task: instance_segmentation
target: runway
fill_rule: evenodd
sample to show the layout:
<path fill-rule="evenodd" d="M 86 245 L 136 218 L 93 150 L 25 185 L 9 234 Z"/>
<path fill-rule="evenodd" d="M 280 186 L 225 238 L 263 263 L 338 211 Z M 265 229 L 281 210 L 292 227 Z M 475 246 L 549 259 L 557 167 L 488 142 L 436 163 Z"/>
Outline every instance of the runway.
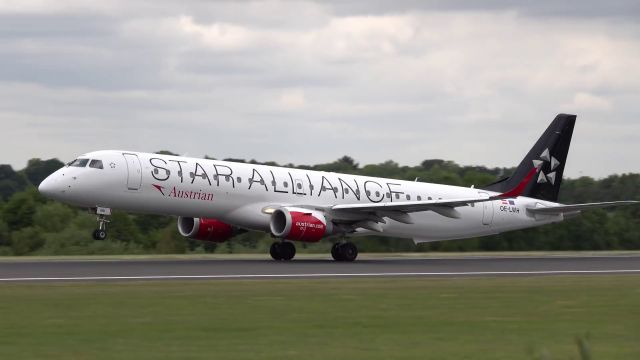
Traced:
<path fill-rule="evenodd" d="M 278 262 L 264 259 L 201 259 L 159 260 L 155 259 L 135 260 L 32 260 L 0 261 L 0 283 L 19 282 L 80 281 L 118 281 L 212 279 L 271 279 L 294 278 L 385 277 L 475 277 L 498 276 L 547 276 L 570 275 L 625 274 L 640 274 L 640 255 L 590 256 L 554 256 L 492 257 L 488 256 L 424 258 L 364 258 L 352 263 L 335 262 L 329 259 L 300 259 L 289 262 Z"/>

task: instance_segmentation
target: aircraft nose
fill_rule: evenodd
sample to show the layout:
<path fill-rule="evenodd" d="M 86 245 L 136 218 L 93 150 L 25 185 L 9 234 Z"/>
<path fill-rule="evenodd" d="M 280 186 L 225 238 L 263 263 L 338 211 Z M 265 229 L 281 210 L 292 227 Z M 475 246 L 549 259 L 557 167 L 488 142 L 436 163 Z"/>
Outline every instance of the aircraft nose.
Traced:
<path fill-rule="evenodd" d="M 57 182 L 58 182 L 55 176 L 54 175 L 50 175 L 42 181 L 38 187 L 39 192 L 43 195 L 47 197 L 53 197 L 56 193 L 60 192 L 58 190 Z"/>

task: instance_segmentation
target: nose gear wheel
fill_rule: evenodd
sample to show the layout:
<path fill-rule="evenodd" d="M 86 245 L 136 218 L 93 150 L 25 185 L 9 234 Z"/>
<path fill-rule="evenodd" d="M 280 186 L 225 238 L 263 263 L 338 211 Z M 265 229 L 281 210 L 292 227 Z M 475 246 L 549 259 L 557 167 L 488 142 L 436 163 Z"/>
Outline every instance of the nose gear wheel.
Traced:
<path fill-rule="evenodd" d="M 94 230 L 93 235 L 93 239 L 100 241 L 107 239 L 107 231 L 106 227 L 109 222 L 108 217 L 111 213 L 111 210 L 107 208 L 94 208 L 89 210 L 93 213 L 98 215 L 96 219 L 98 224 L 98 228 Z"/>

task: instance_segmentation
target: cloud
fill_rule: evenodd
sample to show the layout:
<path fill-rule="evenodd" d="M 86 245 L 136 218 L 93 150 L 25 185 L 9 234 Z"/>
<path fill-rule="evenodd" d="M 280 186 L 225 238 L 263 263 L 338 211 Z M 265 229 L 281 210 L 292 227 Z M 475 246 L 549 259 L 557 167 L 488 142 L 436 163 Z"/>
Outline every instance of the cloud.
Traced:
<path fill-rule="evenodd" d="M 95 148 L 117 148 L 148 151 L 164 149 L 194 154 L 300 163 L 327 162 L 349 153 L 361 163 L 380 162 L 391 158 L 403 164 L 416 164 L 427 158 L 447 158 L 466 164 L 512 166 L 518 162 L 557 112 L 578 112 L 575 145 L 566 170 L 571 175 L 603 176 L 615 172 L 639 171 L 631 154 L 640 152 L 638 141 L 628 141 L 628 134 L 639 131 L 637 104 L 640 100 L 640 75 L 636 63 L 640 55 L 640 36 L 633 17 L 615 6 L 601 15 L 581 9 L 576 15 L 559 6 L 535 3 L 441 1 L 359 2 L 260 1 L 238 2 L 163 1 L 155 3 L 115 1 L 94 5 L 71 1 L 62 4 L 43 2 L 0 4 L 0 121 L 9 139 L 1 144 L 5 161 L 21 168 L 28 158 L 58 156 L 65 160 Z M 597 149 L 580 144 L 593 138 L 612 140 Z M 594 168 L 591 161 L 595 154 L 606 161 Z M 40 142 L 24 142 L 27 136 L 47 138 Z M 609 126 L 598 132 L 598 124 L 605 118 Z M 630 4 L 626 11 L 632 14 L 638 9 Z"/>
<path fill-rule="evenodd" d="M 354 1 L 332 0 L 324 0 L 323 3 L 328 3 L 336 13 L 342 15 L 367 14 L 403 13 L 420 11 L 473 12 L 484 12 L 491 13 L 509 11 L 528 16 L 544 18 L 624 18 L 633 19 L 640 15 L 640 6 L 635 0 L 613 0 L 605 2 L 594 0 L 572 1 L 523 1 L 501 0 L 478 1 L 472 0 L 398 0 L 391 2 L 384 0 Z"/>
<path fill-rule="evenodd" d="M 306 102 L 304 91 L 300 89 L 290 89 L 282 92 L 279 99 L 279 103 L 280 107 L 284 110 L 300 110 L 305 108 Z"/>
<path fill-rule="evenodd" d="M 0 14 L 9 14 L 13 15 L 30 14 L 50 14 L 91 13 L 102 13 L 114 11 L 113 3 L 107 2 L 90 2 L 79 0 L 58 0 L 54 1 L 42 0 L 5 0 L 0 3 Z"/>
<path fill-rule="evenodd" d="M 588 93 L 580 92 L 575 94 L 572 102 L 565 107 L 572 108 L 578 110 L 607 110 L 611 108 L 611 102 L 604 97 L 594 95 Z"/>

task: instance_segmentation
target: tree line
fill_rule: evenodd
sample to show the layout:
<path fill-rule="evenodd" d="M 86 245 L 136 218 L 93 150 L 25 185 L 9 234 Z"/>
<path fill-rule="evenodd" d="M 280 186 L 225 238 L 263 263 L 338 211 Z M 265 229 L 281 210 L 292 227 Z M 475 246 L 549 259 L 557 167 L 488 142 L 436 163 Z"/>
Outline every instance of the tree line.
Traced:
<path fill-rule="evenodd" d="M 32 158 L 24 169 L 16 171 L 9 165 L 0 165 L 0 256 L 18 255 L 42 255 L 192 253 L 267 253 L 272 240 L 269 234 L 248 232 L 222 244 L 208 243 L 184 238 L 178 234 L 175 217 L 135 214 L 114 211 L 109 228 L 109 238 L 105 241 L 93 241 L 91 234 L 96 225 L 95 217 L 84 210 L 46 199 L 38 193 L 37 187 L 44 178 L 65 165 L 57 159 L 41 160 Z M 410 240 L 373 236 L 359 237 L 352 239 L 362 252 L 429 251 L 513 251 L 536 250 L 625 250 L 640 249 L 640 205 L 616 209 L 586 211 L 580 216 L 562 223 L 486 237 L 429 243 L 416 245 Z M 391 160 L 381 163 L 361 166 L 347 155 L 333 162 L 315 165 L 283 165 L 304 169 L 325 171 L 463 186 L 481 187 L 511 173 L 514 168 L 489 168 L 482 166 L 461 166 L 454 162 L 437 159 L 426 160 L 416 166 L 402 166 Z M 640 200 L 640 174 L 610 175 L 602 180 L 585 177 L 563 180 L 559 202 L 579 203 L 614 200 Z M 325 239 L 316 244 L 297 244 L 300 252 L 329 252 L 332 239 Z M 254 160 L 222 159 L 235 162 L 260 163 Z M 261 163 L 276 166 L 274 162 Z M 159 153 L 171 154 L 168 150 Z"/>

